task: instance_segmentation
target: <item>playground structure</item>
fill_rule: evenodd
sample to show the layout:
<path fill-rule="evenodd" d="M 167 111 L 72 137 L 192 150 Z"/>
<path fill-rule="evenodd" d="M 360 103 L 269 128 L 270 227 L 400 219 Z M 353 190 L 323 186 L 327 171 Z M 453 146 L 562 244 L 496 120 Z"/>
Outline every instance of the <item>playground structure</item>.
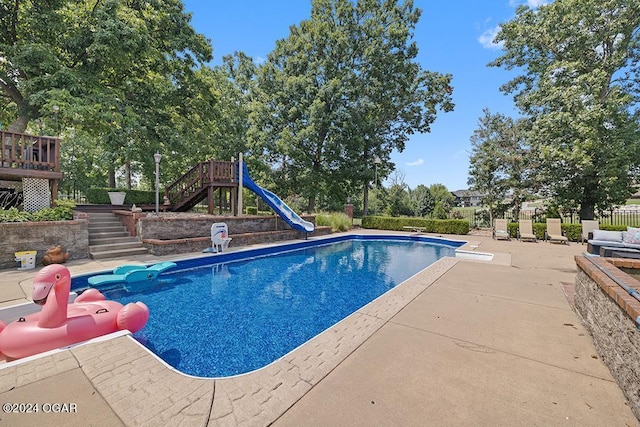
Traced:
<path fill-rule="evenodd" d="M 304 220 L 288 206 L 275 194 L 261 187 L 251 179 L 246 165 L 240 154 L 239 161 L 221 161 L 211 160 L 199 163 L 172 184 L 165 188 L 165 198 L 169 203 L 170 210 L 181 212 L 187 211 L 207 198 L 208 214 L 216 214 L 215 195 L 218 191 L 219 209 L 218 213 L 222 213 L 223 202 L 228 202 L 231 206 L 231 211 L 235 217 L 242 211 L 242 188 L 246 187 L 264 200 L 291 228 L 308 233 L 313 232 L 315 228 L 314 224 Z"/>

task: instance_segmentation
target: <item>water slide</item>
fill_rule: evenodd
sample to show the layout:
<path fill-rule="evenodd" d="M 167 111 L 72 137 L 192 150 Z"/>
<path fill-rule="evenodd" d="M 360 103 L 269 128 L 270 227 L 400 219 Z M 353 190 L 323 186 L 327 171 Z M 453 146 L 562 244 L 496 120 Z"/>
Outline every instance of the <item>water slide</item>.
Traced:
<path fill-rule="evenodd" d="M 259 186 L 251 179 L 245 162 L 241 162 L 243 169 L 243 175 L 242 180 L 243 186 L 249 189 L 260 197 L 290 226 L 296 230 L 303 231 L 308 233 L 314 231 L 315 227 L 313 223 L 304 220 L 298 215 L 275 194 Z"/>

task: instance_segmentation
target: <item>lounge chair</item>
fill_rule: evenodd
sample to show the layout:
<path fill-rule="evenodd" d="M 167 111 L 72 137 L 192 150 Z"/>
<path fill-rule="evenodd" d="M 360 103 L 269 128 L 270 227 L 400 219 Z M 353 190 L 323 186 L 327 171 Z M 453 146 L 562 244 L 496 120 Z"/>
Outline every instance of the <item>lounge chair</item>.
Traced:
<path fill-rule="evenodd" d="M 495 219 L 494 224 L 493 235 L 492 237 L 497 240 L 510 240 L 508 228 L 508 223 L 506 219 Z"/>
<path fill-rule="evenodd" d="M 550 243 L 561 243 L 568 244 L 568 239 L 562 233 L 561 224 L 561 220 L 558 218 L 547 218 L 546 223 L 546 236 Z"/>
<path fill-rule="evenodd" d="M 519 240 L 524 241 L 537 242 L 537 238 L 533 231 L 532 224 L 532 220 L 519 220 Z"/>
<path fill-rule="evenodd" d="M 591 233 L 595 230 L 599 230 L 599 221 L 597 220 L 583 220 L 581 221 L 582 225 L 582 243 L 583 245 L 585 241 L 589 240 L 589 233 Z"/>

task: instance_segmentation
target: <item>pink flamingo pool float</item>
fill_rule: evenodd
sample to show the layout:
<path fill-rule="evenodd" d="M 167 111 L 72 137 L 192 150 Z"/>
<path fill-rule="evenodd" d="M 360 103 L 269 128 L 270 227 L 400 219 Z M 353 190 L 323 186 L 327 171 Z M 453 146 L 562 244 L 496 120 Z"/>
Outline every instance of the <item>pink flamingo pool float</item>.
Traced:
<path fill-rule="evenodd" d="M 0 321 L 0 354 L 9 359 L 17 359 L 84 341 L 120 330 L 139 331 L 146 323 L 150 314 L 147 307 L 143 302 L 130 303 L 125 306 L 117 302 L 106 300 L 103 294 L 95 289 L 89 289 L 77 297 L 73 303 L 68 303 L 71 283 L 70 270 L 59 264 L 52 264 L 39 271 L 33 281 L 32 298 L 35 303 L 43 306 L 41 311 L 19 319 L 7 325 Z"/>

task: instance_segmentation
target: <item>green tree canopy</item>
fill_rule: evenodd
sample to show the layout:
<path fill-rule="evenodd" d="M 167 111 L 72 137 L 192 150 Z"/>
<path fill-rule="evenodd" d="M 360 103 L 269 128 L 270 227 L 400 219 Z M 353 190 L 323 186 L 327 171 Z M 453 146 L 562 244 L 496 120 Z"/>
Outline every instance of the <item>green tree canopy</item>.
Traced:
<path fill-rule="evenodd" d="M 22 132 L 30 127 L 32 133 L 64 133 L 63 162 L 74 168 L 77 153 L 96 156 L 90 159 L 109 171 L 113 182 L 113 168 L 135 162 L 147 177 L 153 176 L 154 164 L 152 155 L 156 150 L 163 154 L 163 173 L 169 177 L 182 174 L 195 163 L 214 153 L 243 150 L 236 136 L 224 141 L 234 129 L 231 121 L 225 122 L 224 113 L 233 114 L 237 89 L 228 82 L 224 73 L 204 66 L 212 57 L 210 43 L 190 26 L 191 16 L 184 12 L 182 1 L 175 0 L 137 1 L 115 0 L 93 1 L 73 0 L 37 1 L 17 0 L 0 3 L 0 117 L 11 131 Z M 84 168 L 79 166 L 71 175 L 80 176 Z M 59 106 L 59 114 L 53 115 L 53 105 Z M 72 129 L 77 139 L 70 141 Z"/>
<path fill-rule="evenodd" d="M 455 198 L 447 188 L 444 184 L 439 183 L 435 183 L 429 187 L 429 191 L 433 198 L 435 203 L 434 208 L 432 215 L 436 218 L 441 219 L 446 219 L 451 211 L 454 204 Z"/>
<path fill-rule="evenodd" d="M 507 93 L 513 93 L 517 105 L 525 116 L 532 121 L 527 139 L 538 158 L 536 174 L 544 194 L 552 197 L 564 208 L 580 207 L 580 218 L 593 219 L 594 209 L 605 209 L 624 202 L 633 191 L 632 186 L 636 181 L 640 138 L 638 108 L 640 88 L 640 3 L 636 0 L 556 0 L 535 10 L 525 7 L 518 8 L 514 19 L 502 25 L 495 41 L 504 43 L 504 54 L 489 65 L 520 70 L 524 72 L 501 88 Z"/>
<path fill-rule="evenodd" d="M 278 171 L 279 183 L 287 193 L 298 192 L 309 200 L 308 209 L 314 210 L 317 194 L 331 195 L 343 203 L 354 187 L 364 189 L 364 214 L 367 210 L 369 184 L 374 178 L 373 160 L 378 156 L 382 161 L 377 170 L 381 178 L 393 168 L 388 158 L 394 149 L 402 151 L 409 136 L 416 132 L 427 132 L 439 109 L 450 111 L 453 107 L 450 97 L 450 76 L 423 70 L 415 60 L 419 48 L 411 39 L 421 12 L 413 6 L 413 1 L 369 0 L 314 0 L 310 19 L 292 27 L 288 38 L 278 41 L 275 49 L 258 71 L 259 102 L 251 115 L 250 139 L 254 146 L 260 147 Z"/>
<path fill-rule="evenodd" d="M 435 200 L 430 191 L 429 188 L 424 185 L 420 184 L 411 192 L 411 196 L 413 201 L 414 207 L 414 216 L 425 217 L 429 216 L 432 214 L 435 207 Z"/>
<path fill-rule="evenodd" d="M 484 115 L 479 121 L 479 126 L 471 137 L 472 147 L 468 183 L 472 189 L 483 194 L 482 200 L 483 204 L 489 207 L 489 220 L 492 225 L 496 206 L 502 206 L 509 195 L 517 218 L 522 201 L 531 193 L 532 185 L 530 180 L 531 170 L 531 160 L 530 153 L 524 140 L 526 122 L 522 119 L 518 121 L 500 114 L 491 114 L 486 107 L 483 111 Z"/>

